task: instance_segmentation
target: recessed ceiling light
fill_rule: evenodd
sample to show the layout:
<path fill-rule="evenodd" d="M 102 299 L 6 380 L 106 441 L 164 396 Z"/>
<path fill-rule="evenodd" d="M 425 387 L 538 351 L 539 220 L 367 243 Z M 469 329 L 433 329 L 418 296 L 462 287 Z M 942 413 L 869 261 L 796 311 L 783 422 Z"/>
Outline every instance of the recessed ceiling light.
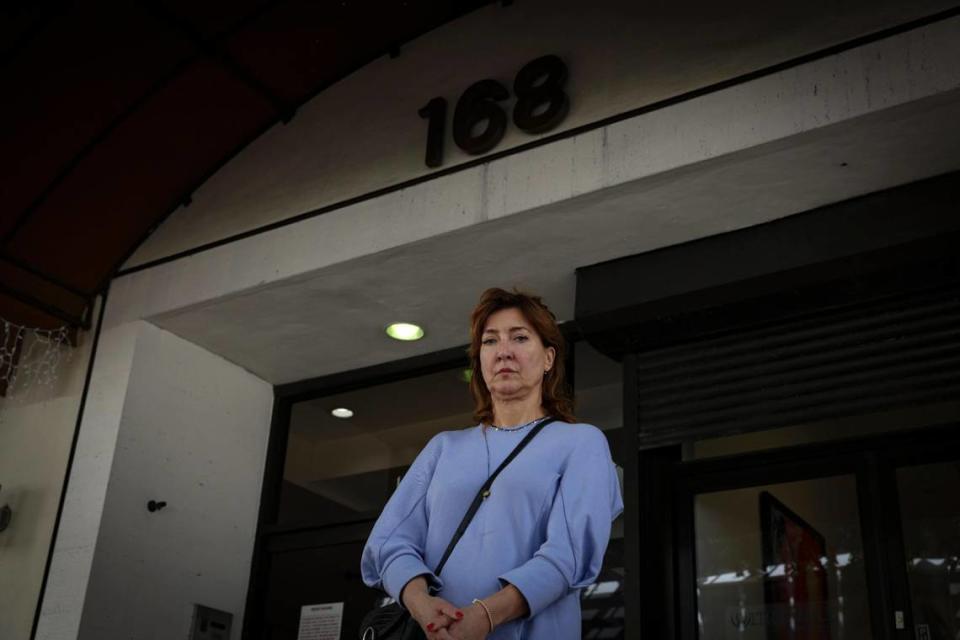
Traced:
<path fill-rule="evenodd" d="M 412 341 L 421 339 L 424 335 L 423 329 L 417 325 L 409 323 L 396 323 L 389 325 L 386 329 L 386 333 L 391 337 L 398 340 L 407 341 Z"/>
<path fill-rule="evenodd" d="M 344 419 L 353 417 L 354 413 L 352 410 L 345 408 L 336 408 L 331 411 L 331 414 L 335 417 Z"/>

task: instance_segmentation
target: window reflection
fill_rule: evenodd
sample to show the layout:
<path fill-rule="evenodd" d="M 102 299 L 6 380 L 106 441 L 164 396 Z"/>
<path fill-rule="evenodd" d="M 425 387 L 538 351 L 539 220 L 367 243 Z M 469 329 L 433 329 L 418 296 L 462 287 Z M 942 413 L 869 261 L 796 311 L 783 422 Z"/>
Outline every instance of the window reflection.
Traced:
<path fill-rule="evenodd" d="M 910 467 L 897 470 L 897 474 L 914 629 L 916 638 L 935 640 L 941 638 L 952 640 L 960 637 L 960 501 L 956 498 L 960 490 L 960 461 Z"/>
<path fill-rule="evenodd" d="M 697 495 L 695 505 L 698 624 L 701 639 L 755 638 L 765 640 L 812 638 L 852 639 L 871 638 L 855 480 L 846 476 Z"/>
<path fill-rule="evenodd" d="M 382 509 L 402 474 L 433 435 L 444 430 L 464 428 L 472 424 L 472 400 L 461 367 L 432 374 L 296 403 L 292 408 L 278 520 L 283 525 L 318 525 L 375 518 Z M 336 407 L 349 407 L 355 414 L 349 419 L 336 418 L 330 413 Z"/>

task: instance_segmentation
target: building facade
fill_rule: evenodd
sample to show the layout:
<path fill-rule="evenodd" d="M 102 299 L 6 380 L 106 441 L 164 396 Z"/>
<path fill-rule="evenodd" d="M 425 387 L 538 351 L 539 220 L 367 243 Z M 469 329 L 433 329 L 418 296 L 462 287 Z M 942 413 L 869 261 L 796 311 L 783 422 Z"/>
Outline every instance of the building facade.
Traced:
<path fill-rule="evenodd" d="M 89 357 L 72 361 L 87 383 L 70 393 L 81 413 L 57 534 L 38 610 L 37 639 L 189 637 L 199 605 L 230 613 L 232 638 L 297 638 L 303 606 L 344 601 L 342 638 L 377 597 L 359 583 L 359 548 L 397 478 L 431 434 L 471 424 L 464 374 L 468 312 L 486 286 L 520 287 L 544 295 L 567 331 L 580 418 L 604 428 L 623 473 L 626 511 L 616 526 L 601 579 L 584 593 L 584 638 L 948 638 L 958 631 L 958 440 L 950 425 L 958 419 L 956 199 L 960 150 L 960 14 L 948 2 L 849 2 L 835 5 L 574 3 L 530 1 L 481 9 L 439 28 L 329 88 L 231 160 L 150 236 L 115 279 L 101 306 Z M 418 322 L 427 335 L 413 344 L 390 341 L 382 328 L 395 321 Z M 330 417 L 340 405 L 355 411 L 350 421 Z"/>

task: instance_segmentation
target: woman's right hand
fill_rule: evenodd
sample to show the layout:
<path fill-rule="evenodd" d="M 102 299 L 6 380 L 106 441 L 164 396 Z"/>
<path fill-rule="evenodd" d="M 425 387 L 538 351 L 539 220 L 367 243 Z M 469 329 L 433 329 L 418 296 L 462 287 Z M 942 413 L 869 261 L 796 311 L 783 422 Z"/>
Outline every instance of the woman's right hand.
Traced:
<path fill-rule="evenodd" d="M 413 618 L 419 625 L 429 640 L 434 640 L 440 630 L 448 628 L 453 622 L 461 620 L 464 615 L 462 611 L 445 600 L 441 598 L 430 595 L 428 591 L 426 579 L 421 576 L 410 581 L 404 588 L 401 596 L 403 605 L 407 608 Z"/>

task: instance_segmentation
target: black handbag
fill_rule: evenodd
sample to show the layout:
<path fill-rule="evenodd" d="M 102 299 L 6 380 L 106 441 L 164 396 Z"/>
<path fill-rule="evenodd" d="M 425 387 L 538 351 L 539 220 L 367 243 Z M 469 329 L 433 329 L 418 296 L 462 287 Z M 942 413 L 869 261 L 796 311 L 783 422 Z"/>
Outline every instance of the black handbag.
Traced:
<path fill-rule="evenodd" d="M 386 606 L 375 608 L 364 617 L 360 627 L 360 640 L 426 640 L 423 631 L 407 610 L 398 603 L 394 602 Z M 450 555 L 483 502 L 490 494 L 490 488 L 498 475 L 547 424 L 554 422 L 557 418 L 548 418 L 539 423 L 533 428 L 489 477 L 478 491 L 452 538 L 433 574 L 439 576 Z"/>

